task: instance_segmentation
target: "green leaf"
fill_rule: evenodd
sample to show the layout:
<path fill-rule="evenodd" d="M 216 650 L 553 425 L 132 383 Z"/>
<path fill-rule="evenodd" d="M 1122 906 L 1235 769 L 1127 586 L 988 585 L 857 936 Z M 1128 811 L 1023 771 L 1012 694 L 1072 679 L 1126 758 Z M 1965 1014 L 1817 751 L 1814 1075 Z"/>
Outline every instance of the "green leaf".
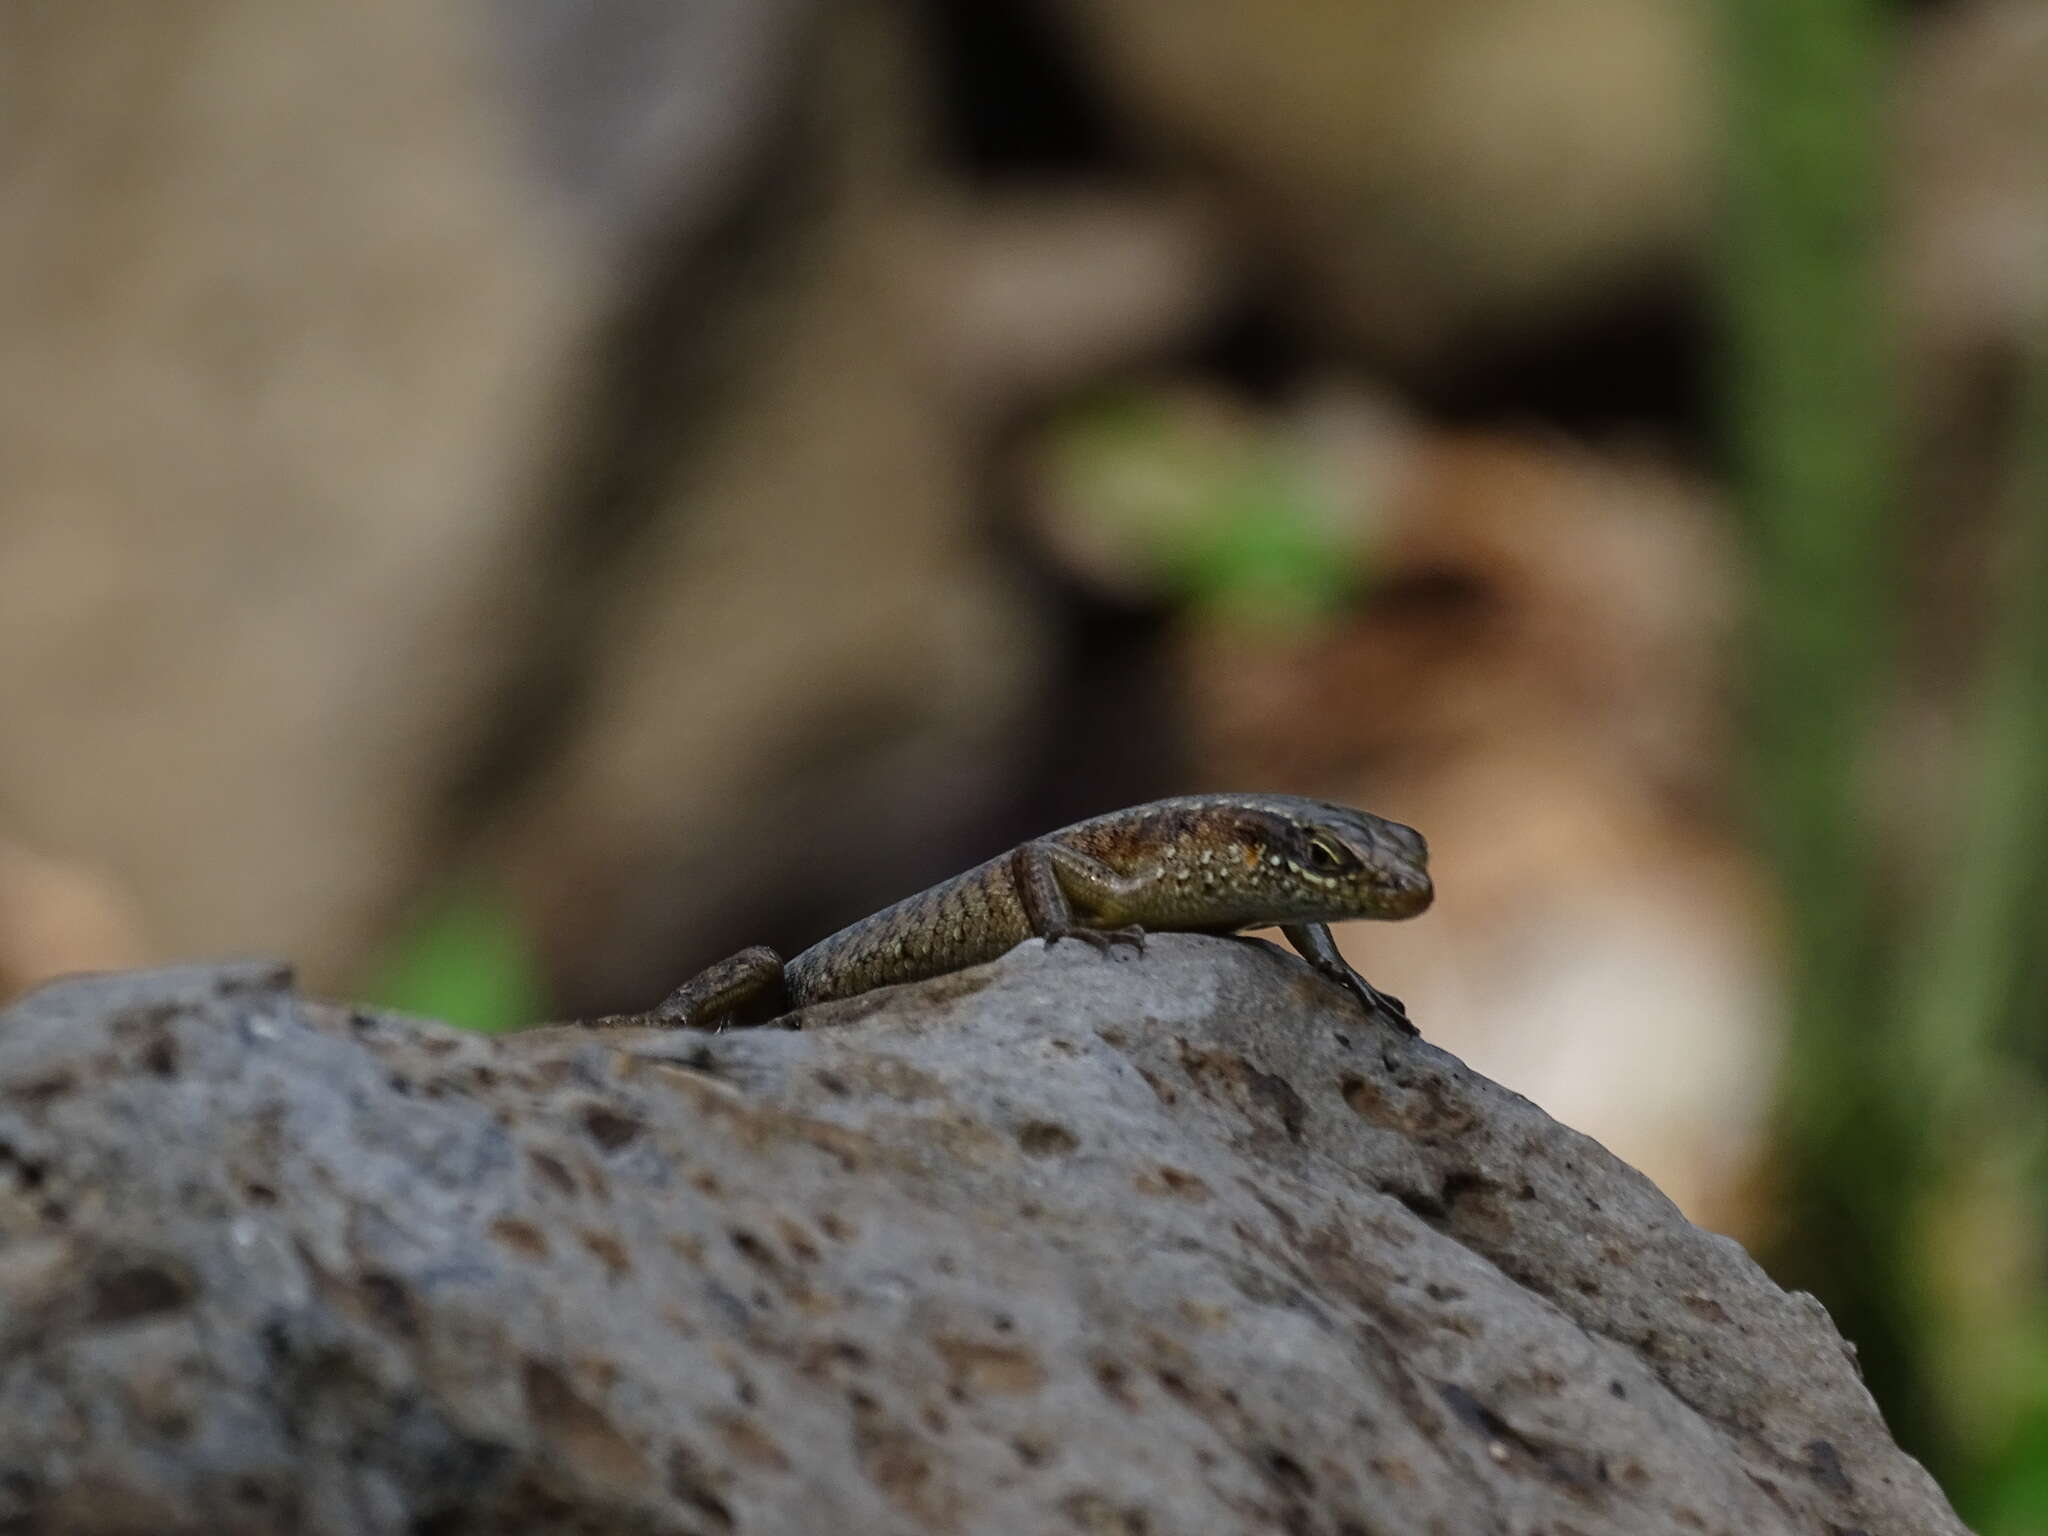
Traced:
<path fill-rule="evenodd" d="M 1317 618 L 1339 609 L 1351 595 L 1355 577 L 1328 531 L 1333 520 L 1323 510 L 1315 481 L 1281 452 L 1265 452 L 1209 488 L 1202 516 L 1171 560 L 1182 592 L 1197 607 L 1290 623 Z"/>
<path fill-rule="evenodd" d="M 374 1005 L 437 1019 L 484 1032 L 499 1032 L 533 1023 L 545 1015 L 543 989 L 529 942 L 509 903 L 497 892 L 466 883 L 443 890 L 373 969 L 366 996 Z"/>

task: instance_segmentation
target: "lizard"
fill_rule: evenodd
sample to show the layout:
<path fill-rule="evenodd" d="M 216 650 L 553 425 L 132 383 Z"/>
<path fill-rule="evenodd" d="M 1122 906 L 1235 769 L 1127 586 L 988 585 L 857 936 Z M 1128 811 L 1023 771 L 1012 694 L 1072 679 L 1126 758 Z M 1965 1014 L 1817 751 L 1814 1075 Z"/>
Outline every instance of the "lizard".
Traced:
<path fill-rule="evenodd" d="M 686 1028 L 723 1026 L 737 1010 L 779 1001 L 790 1010 L 983 964 L 1036 935 L 1049 946 L 1072 938 L 1106 953 L 1119 943 L 1142 951 L 1146 931 L 1227 934 L 1273 924 L 1310 966 L 1407 1034 L 1417 1034 L 1400 1000 L 1376 989 L 1342 958 L 1328 923 L 1357 918 L 1398 919 L 1420 914 L 1434 898 L 1424 838 L 1413 829 L 1360 810 L 1296 796 L 1224 793 L 1173 797 L 1092 817 L 1030 841 L 851 924 L 787 960 L 766 945 L 745 949 L 690 978 L 651 1013 L 587 1021 L 593 1027 L 628 1024 Z"/>

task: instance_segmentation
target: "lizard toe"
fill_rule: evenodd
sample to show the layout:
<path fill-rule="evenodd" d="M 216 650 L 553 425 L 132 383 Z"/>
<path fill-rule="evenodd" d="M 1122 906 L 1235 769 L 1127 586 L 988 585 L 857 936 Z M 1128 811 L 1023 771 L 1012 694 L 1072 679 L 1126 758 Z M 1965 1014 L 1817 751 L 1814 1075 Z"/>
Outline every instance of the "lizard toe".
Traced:
<path fill-rule="evenodd" d="M 1380 1016 L 1402 1033 L 1411 1036 L 1419 1036 L 1420 1032 L 1409 1018 L 1405 1005 L 1399 997 L 1382 991 L 1354 972 L 1344 979 L 1369 1013 Z"/>
<path fill-rule="evenodd" d="M 1051 929 L 1044 936 L 1044 942 L 1047 949 L 1066 938 L 1080 941 L 1099 952 L 1105 951 L 1109 948 L 1111 941 L 1108 936 L 1094 929 L 1068 926 Z"/>
<path fill-rule="evenodd" d="M 1061 927 L 1045 934 L 1044 942 L 1048 948 L 1061 939 L 1077 939 L 1100 953 L 1110 953 L 1119 944 L 1128 945 L 1141 951 L 1144 944 L 1144 931 L 1134 925 L 1123 929 L 1107 930 L 1083 927 Z"/>
<path fill-rule="evenodd" d="M 1420 1031 L 1409 1017 L 1405 1005 L 1398 997 L 1370 988 L 1373 997 L 1368 1005 L 1369 1011 L 1376 1012 L 1404 1034 L 1419 1037 Z"/>

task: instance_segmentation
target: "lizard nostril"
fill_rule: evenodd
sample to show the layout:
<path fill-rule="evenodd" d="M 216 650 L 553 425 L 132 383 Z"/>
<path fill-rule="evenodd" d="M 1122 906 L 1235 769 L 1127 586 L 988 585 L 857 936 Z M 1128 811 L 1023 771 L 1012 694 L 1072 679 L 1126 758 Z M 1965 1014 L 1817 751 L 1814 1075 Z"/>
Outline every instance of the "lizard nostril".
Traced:
<path fill-rule="evenodd" d="M 1434 897 L 1433 883 L 1427 874 L 1418 871 L 1406 880 L 1405 889 L 1409 899 L 1409 910 L 1411 914 L 1419 913 L 1430 906 Z"/>

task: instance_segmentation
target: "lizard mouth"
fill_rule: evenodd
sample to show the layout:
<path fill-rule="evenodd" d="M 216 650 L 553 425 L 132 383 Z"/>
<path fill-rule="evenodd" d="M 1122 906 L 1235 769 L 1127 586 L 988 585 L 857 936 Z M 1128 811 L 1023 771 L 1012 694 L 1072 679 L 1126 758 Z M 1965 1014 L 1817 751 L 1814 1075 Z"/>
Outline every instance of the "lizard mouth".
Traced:
<path fill-rule="evenodd" d="M 1377 891 L 1382 904 L 1382 915 L 1392 918 L 1405 918 L 1420 914 L 1432 904 L 1434 895 L 1433 883 L 1426 872 L 1419 869 L 1387 878 L 1378 884 Z"/>

